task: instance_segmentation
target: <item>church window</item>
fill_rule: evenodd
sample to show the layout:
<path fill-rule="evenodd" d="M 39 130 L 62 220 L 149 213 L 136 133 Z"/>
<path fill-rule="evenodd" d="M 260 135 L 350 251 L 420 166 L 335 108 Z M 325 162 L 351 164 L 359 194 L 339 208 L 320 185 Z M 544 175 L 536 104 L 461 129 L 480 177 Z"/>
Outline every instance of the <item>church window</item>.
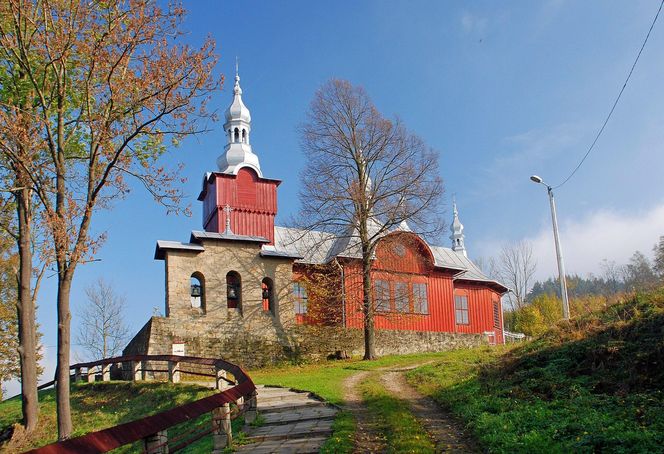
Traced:
<path fill-rule="evenodd" d="M 239 128 L 235 128 L 234 131 L 234 142 L 239 142 Z"/>
<path fill-rule="evenodd" d="M 421 314 L 428 314 L 428 300 L 427 283 L 413 283 L 413 303 L 414 305 L 413 312 Z"/>
<path fill-rule="evenodd" d="M 468 297 L 465 295 L 455 295 L 455 316 L 456 324 L 469 324 L 469 318 Z"/>
<path fill-rule="evenodd" d="M 247 138 L 246 129 L 242 129 L 242 141 L 243 143 L 247 143 Z"/>
<path fill-rule="evenodd" d="M 231 271 L 226 274 L 227 297 L 227 308 L 241 308 L 242 297 L 242 293 L 241 276 L 235 271 Z"/>
<path fill-rule="evenodd" d="M 395 294 L 395 310 L 398 312 L 406 313 L 410 311 L 409 297 L 408 288 L 408 282 L 395 282 L 394 288 Z"/>
<path fill-rule="evenodd" d="M 293 294 L 295 301 L 295 314 L 306 314 L 308 310 L 308 297 L 306 289 L 302 284 L 298 282 L 293 282 Z"/>
<path fill-rule="evenodd" d="M 265 312 L 269 312 L 273 315 L 275 315 L 275 307 L 274 288 L 274 284 L 272 278 L 267 277 L 262 280 L 261 287 L 263 309 Z"/>
<path fill-rule="evenodd" d="M 374 283 L 374 295 L 375 305 L 376 311 L 381 311 L 386 312 L 390 310 L 390 289 L 389 282 L 385 280 L 376 280 Z"/>
<path fill-rule="evenodd" d="M 191 275 L 190 280 L 190 300 L 192 308 L 200 309 L 201 311 L 205 312 L 204 285 L 204 279 L 202 273 L 196 272 Z"/>

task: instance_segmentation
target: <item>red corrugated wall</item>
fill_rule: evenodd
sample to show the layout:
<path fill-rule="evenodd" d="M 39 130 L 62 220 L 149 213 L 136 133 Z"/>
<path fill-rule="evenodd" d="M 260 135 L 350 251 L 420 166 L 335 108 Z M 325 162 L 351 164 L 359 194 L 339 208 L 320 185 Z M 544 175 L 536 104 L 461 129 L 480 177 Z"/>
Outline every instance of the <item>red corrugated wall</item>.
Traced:
<path fill-rule="evenodd" d="M 274 221 L 277 211 L 277 188 L 280 181 L 259 178 L 251 168 L 241 168 L 237 175 L 216 174 L 207 185 L 204 203 L 204 215 L 203 226 L 206 231 L 215 232 L 223 232 L 226 227 L 226 212 L 222 210 L 227 204 L 233 208 L 231 215 L 231 229 L 234 234 L 265 237 L 273 244 L 274 240 Z"/>
<path fill-rule="evenodd" d="M 393 329 L 444 332 L 473 333 L 495 332 L 496 343 L 503 343 L 502 328 L 502 311 L 499 311 L 499 327 L 494 327 L 494 303 L 500 304 L 500 294 L 487 283 L 473 283 L 469 281 L 454 280 L 453 276 L 456 271 L 432 267 L 427 253 L 412 243 L 405 245 L 401 259 L 396 259 L 378 248 L 372 274 L 372 282 L 376 279 L 382 279 L 393 282 L 405 282 L 409 284 L 409 293 L 412 293 L 412 283 L 419 282 L 427 284 L 428 300 L 428 314 L 403 313 L 394 311 L 394 301 L 390 312 L 376 312 L 374 326 L 378 329 Z M 361 264 L 358 259 L 344 262 L 346 281 L 346 289 L 347 327 L 363 328 L 362 301 L 362 285 Z M 468 293 L 469 321 L 467 325 L 457 324 L 455 318 L 454 290 Z M 411 311 L 414 303 L 411 297 Z"/>

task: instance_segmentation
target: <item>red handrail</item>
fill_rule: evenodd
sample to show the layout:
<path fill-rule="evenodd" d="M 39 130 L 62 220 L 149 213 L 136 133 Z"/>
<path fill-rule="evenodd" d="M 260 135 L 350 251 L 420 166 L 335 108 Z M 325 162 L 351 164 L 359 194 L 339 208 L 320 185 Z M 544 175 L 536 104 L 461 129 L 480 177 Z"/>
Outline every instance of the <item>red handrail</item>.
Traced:
<path fill-rule="evenodd" d="M 142 440 L 152 435 L 184 422 L 192 420 L 221 406 L 235 402 L 240 398 L 252 396 L 256 389 L 254 383 L 246 373 L 238 366 L 221 359 L 217 359 L 168 355 L 131 355 L 72 365 L 70 369 L 77 369 L 83 367 L 89 368 L 109 364 L 133 361 L 167 361 L 214 366 L 229 372 L 237 379 L 238 384 L 222 392 L 165 411 L 157 414 L 71 439 L 53 443 L 27 452 L 39 454 L 98 453 L 103 453 L 127 444 Z M 39 387 L 46 387 L 54 382 L 50 382 Z"/>

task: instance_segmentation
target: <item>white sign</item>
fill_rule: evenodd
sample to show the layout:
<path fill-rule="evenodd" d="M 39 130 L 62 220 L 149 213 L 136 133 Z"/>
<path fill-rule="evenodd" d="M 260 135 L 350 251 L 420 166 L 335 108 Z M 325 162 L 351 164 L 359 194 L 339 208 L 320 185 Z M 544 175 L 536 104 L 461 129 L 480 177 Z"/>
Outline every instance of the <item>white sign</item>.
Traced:
<path fill-rule="evenodd" d="M 181 356 L 185 356 L 185 344 L 183 343 L 173 343 L 172 346 L 172 354 L 175 355 Z"/>

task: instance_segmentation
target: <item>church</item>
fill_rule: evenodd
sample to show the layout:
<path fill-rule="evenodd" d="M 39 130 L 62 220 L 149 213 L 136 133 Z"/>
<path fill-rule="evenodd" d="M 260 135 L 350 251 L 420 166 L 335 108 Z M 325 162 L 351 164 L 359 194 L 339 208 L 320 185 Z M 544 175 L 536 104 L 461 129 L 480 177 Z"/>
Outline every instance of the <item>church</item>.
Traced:
<path fill-rule="evenodd" d="M 303 231 L 275 225 L 279 180 L 265 176 L 251 144 L 251 115 L 242 98 L 240 79 L 236 74 L 232 102 L 226 111 L 224 128 L 227 144 L 216 162 L 218 170 L 205 174 L 198 199 L 203 205 L 202 230 L 193 230 L 187 242 L 158 240 L 154 258 L 165 263 L 165 315 L 152 317 L 126 347 L 124 354 L 181 354 L 224 358 L 248 366 L 262 365 L 299 357 L 323 357 L 362 353 L 363 320 L 360 249 L 352 233 L 340 237 L 323 231 Z M 462 225 L 454 203 L 451 242 L 451 247 L 432 245 L 410 230 L 406 223 L 382 237 L 377 247 L 372 268 L 372 279 L 376 334 L 376 351 L 379 355 L 441 350 L 471 345 L 504 343 L 501 296 L 509 289 L 484 275 L 467 256 Z"/>

